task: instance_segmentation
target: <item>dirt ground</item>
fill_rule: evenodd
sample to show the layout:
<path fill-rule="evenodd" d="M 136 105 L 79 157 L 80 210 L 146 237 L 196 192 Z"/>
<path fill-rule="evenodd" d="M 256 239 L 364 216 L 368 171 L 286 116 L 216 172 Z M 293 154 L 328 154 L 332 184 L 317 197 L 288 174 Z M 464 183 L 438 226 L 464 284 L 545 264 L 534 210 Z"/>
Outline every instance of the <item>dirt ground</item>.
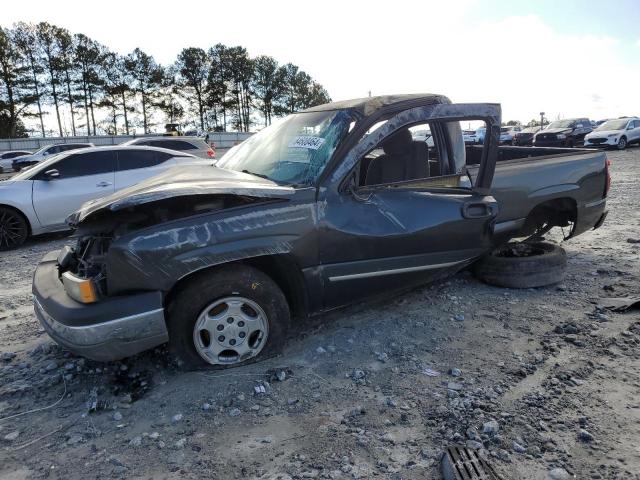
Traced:
<path fill-rule="evenodd" d="M 281 357 L 226 371 L 179 373 L 167 364 L 166 352 L 161 348 L 120 363 L 102 364 L 75 357 L 56 346 L 43 331 L 32 313 L 31 275 L 41 256 L 66 244 L 63 236 L 40 238 L 13 252 L 0 254 L 0 479 L 44 478 L 65 479 L 112 478 L 232 478 L 373 478 L 410 479 L 439 478 L 439 455 L 445 446 L 462 443 L 482 451 L 505 479 L 640 479 L 640 312 L 614 313 L 597 309 L 598 297 L 640 293 L 640 244 L 627 241 L 640 238 L 640 148 L 611 153 L 613 186 L 608 203 L 610 214 L 603 227 L 565 243 L 569 261 L 567 280 L 559 286 L 525 290 L 501 289 L 481 284 L 468 273 L 381 302 L 364 304 L 298 323 Z"/>

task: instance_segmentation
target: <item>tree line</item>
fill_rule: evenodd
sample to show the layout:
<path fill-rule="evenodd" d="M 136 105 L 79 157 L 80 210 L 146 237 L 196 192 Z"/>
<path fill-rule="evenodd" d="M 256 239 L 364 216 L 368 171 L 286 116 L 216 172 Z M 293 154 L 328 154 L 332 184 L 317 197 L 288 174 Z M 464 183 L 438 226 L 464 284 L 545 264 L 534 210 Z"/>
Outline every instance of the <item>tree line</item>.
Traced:
<path fill-rule="evenodd" d="M 11 138 L 27 136 L 24 119 L 36 119 L 40 135 L 46 136 L 45 119 L 47 115 L 53 115 L 59 135 L 130 134 L 135 127 L 148 134 L 155 124 L 155 113 L 162 114 L 166 122 L 188 124 L 199 130 L 248 131 L 254 124 L 269 125 L 273 118 L 330 101 L 327 91 L 297 66 L 291 63 L 281 65 L 269 55 L 251 58 L 244 47 L 217 44 L 207 50 L 195 47 L 183 48 L 172 65 L 162 66 L 152 56 L 137 48 L 127 55 L 121 55 L 83 34 L 72 34 L 66 29 L 44 22 L 36 24 L 19 22 L 11 28 L 0 27 L 0 138 Z M 70 128 L 62 128 L 69 120 Z"/>

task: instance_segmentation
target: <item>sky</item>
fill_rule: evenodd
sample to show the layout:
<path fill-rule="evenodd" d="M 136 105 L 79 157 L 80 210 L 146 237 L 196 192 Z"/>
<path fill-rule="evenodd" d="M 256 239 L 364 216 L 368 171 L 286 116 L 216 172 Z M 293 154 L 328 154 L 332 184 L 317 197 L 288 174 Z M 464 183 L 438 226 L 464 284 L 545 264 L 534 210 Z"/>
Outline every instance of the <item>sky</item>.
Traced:
<path fill-rule="evenodd" d="M 555 0 L 519 1 L 493 0 L 347 1 L 323 0 L 318 2 L 246 0 L 237 3 L 193 0 L 187 3 L 114 0 L 88 10 L 86 0 L 31 0 L 27 9 L 19 2 L 9 2 L 1 7 L 0 25 L 7 27 L 18 21 L 47 21 L 93 38 L 123 54 L 139 47 L 165 65 L 173 62 L 181 48 L 193 46 L 207 48 L 217 43 L 246 46 L 251 56 L 270 55 L 281 63 L 294 62 L 323 85 L 334 100 L 384 94 L 425 92 L 444 94 L 455 102 L 501 102 L 504 120 L 519 120 L 526 123 L 544 111 L 547 118 L 588 117 L 595 120 L 626 115 L 640 115 L 640 0 Z"/>

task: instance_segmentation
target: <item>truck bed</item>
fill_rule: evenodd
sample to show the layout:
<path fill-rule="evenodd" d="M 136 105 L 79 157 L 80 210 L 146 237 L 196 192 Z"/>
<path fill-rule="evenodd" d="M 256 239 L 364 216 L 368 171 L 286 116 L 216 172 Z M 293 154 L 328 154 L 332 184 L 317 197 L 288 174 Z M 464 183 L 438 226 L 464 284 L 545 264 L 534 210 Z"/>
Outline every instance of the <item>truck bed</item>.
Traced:
<path fill-rule="evenodd" d="M 603 151 L 584 149 L 577 149 L 500 146 L 498 150 L 498 157 L 490 195 L 497 199 L 500 206 L 495 228 L 497 243 L 519 235 L 522 231 L 526 220 L 537 207 L 548 207 L 549 212 L 572 205 L 573 212 L 571 236 L 590 230 L 600 223 L 605 211 L 605 186 L 607 182 L 606 155 Z M 480 159 L 481 146 L 467 146 L 467 163 L 470 175 L 474 180 L 478 169 L 476 163 Z"/>

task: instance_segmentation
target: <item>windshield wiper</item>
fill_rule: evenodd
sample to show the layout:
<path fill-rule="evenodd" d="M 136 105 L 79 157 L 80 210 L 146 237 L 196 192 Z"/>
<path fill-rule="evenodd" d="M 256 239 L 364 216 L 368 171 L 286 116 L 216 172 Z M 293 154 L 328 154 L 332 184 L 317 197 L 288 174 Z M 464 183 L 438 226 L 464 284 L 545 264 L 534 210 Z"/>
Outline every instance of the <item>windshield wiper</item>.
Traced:
<path fill-rule="evenodd" d="M 262 178 L 271 180 L 268 176 L 263 174 L 252 172 L 248 170 L 245 169 L 240 172 L 245 173 L 260 177 Z"/>

